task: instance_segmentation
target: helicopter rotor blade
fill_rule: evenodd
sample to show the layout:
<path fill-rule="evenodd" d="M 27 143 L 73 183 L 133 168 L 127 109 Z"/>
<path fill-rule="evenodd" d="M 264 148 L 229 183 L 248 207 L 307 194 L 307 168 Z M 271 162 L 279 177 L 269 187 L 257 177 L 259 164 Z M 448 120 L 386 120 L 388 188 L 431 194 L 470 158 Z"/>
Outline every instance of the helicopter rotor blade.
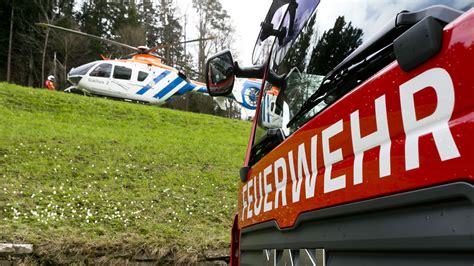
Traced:
<path fill-rule="evenodd" d="M 202 78 L 204 78 L 204 75 L 201 73 L 197 71 L 192 69 L 192 68 L 188 66 L 183 62 L 176 62 L 175 65 L 180 67 L 184 69 L 186 73 L 187 72 L 190 72 L 195 74 Z"/>
<path fill-rule="evenodd" d="M 101 37 L 89 34 L 83 32 L 62 27 L 45 23 L 35 23 L 35 25 L 45 28 L 51 28 L 65 32 L 85 37 L 90 38 L 109 43 L 115 45 L 124 47 L 136 51 L 128 55 L 124 58 L 129 58 L 135 55 L 140 53 L 144 53 L 152 55 L 158 58 L 162 58 L 153 52 L 157 51 L 159 49 L 177 44 L 181 44 L 188 43 L 211 40 L 216 38 L 213 36 L 183 41 L 172 44 L 160 44 L 154 47 L 147 50 L 140 49 L 126 44 L 115 41 Z M 186 69 L 186 72 L 191 72 L 201 77 L 205 76 L 199 72 L 194 70 L 188 66 L 183 62 L 176 62 L 175 65 Z M 109 59 L 101 55 L 104 60 Z"/>
<path fill-rule="evenodd" d="M 211 36 L 202 38 L 187 40 L 179 42 L 177 43 L 181 44 L 195 42 L 203 41 L 212 40 L 216 38 L 215 36 Z"/>
<path fill-rule="evenodd" d="M 175 43 L 171 44 L 168 43 L 160 44 L 148 50 L 147 53 L 152 53 L 159 49 L 166 47 L 168 47 L 177 44 L 191 43 L 194 42 L 205 41 L 215 39 L 214 35 L 209 37 L 202 38 L 196 39 L 188 40 Z"/>
<path fill-rule="evenodd" d="M 104 38 L 97 36 L 89 34 L 79 31 L 61 27 L 58 26 L 45 23 L 35 23 L 35 25 L 46 28 L 51 28 L 65 32 L 94 39 L 105 42 L 115 45 L 120 46 L 136 51 L 140 50 L 139 49 L 135 47 L 125 44 L 115 41 Z"/>
<path fill-rule="evenodd" d="M 183 67 L 187 70 L 185 71 L 191 72 L 197 75 L 202 78 L 206 77 L 201 73 L 188 67 Z"/>

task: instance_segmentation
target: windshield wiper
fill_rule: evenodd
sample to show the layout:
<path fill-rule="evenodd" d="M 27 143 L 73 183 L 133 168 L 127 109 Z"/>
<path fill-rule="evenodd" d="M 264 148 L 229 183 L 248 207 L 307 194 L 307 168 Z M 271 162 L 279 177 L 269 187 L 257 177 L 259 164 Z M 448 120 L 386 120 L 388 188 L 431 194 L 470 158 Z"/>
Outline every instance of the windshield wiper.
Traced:
<path fill-rule="evenodd" d="M 393 52 L 392 44 L 390 44 L 359 62 L 356 63 L 346 68 L 341 69 L 337 72 L 331 72 L 324 78 L 318 90 L 317 90 L 304 102 L 299 110 L 288 123 L 286 127 L 289 127 L 297 122 L 312 109 L 324 100 L 326 100 L 329 95 L 337 94 L 336 91 L 339 91 L 339 95 L 335 95 L 335 99 L 344 94 L 348 91 L 354 88 L 363 81 L 368 78 L 376 72 L 390 63 L 395 59 Z"/>

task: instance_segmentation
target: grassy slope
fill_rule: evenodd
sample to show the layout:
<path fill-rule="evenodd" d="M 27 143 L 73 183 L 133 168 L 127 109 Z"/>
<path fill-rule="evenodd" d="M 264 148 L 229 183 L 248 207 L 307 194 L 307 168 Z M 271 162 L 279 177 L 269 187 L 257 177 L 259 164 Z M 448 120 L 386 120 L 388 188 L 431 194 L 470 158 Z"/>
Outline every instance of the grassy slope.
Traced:
<path fill-rule="evenodd" d="M 243 160 L 250 123 L 127 103 L 27 88 L 0 83 L 0 189 L 0 243 L 8 241 L 34 243 L 40 256 L 58 262 L 65 262 L 100 256 L 104 259 L 141 254 L 191 261 L 202 256 L 205 251 L 227 247 L 232 216 L 236 209 L 238 170 Z"/>

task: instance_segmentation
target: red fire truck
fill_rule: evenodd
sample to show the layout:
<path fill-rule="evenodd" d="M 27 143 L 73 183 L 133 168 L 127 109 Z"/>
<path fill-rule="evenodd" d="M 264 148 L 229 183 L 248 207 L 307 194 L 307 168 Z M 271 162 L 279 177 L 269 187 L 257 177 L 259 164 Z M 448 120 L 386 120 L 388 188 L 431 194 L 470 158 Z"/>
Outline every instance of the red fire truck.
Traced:
<path fill-rule="evenodd" d="M 233 265 L 474 265 L 474 4 L 472 0 L 387 1 L 335 0 L 274 0 L 264 21 L 254 51 L 254 67 L 244 68 L 234 62 L 230 51 L 224 51 L 208 59 L 206 73 L 208 90 L 212 96 L 230 95 L 234 77 L 263 78 L 245 163 L 240 172 L 239 211 L 233 223 L 230 259 Z"/>

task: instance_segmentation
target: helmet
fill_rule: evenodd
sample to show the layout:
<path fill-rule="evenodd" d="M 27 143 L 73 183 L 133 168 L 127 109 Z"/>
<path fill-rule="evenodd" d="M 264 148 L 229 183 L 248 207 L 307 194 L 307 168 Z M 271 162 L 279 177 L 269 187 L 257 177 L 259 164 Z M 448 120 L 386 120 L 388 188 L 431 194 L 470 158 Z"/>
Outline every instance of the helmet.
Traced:
<path fill-rule="evenodd" d="M 56 78 L 52 75 L 49 75 L 47 79 L 49 80 L 53 80 Z"/>

